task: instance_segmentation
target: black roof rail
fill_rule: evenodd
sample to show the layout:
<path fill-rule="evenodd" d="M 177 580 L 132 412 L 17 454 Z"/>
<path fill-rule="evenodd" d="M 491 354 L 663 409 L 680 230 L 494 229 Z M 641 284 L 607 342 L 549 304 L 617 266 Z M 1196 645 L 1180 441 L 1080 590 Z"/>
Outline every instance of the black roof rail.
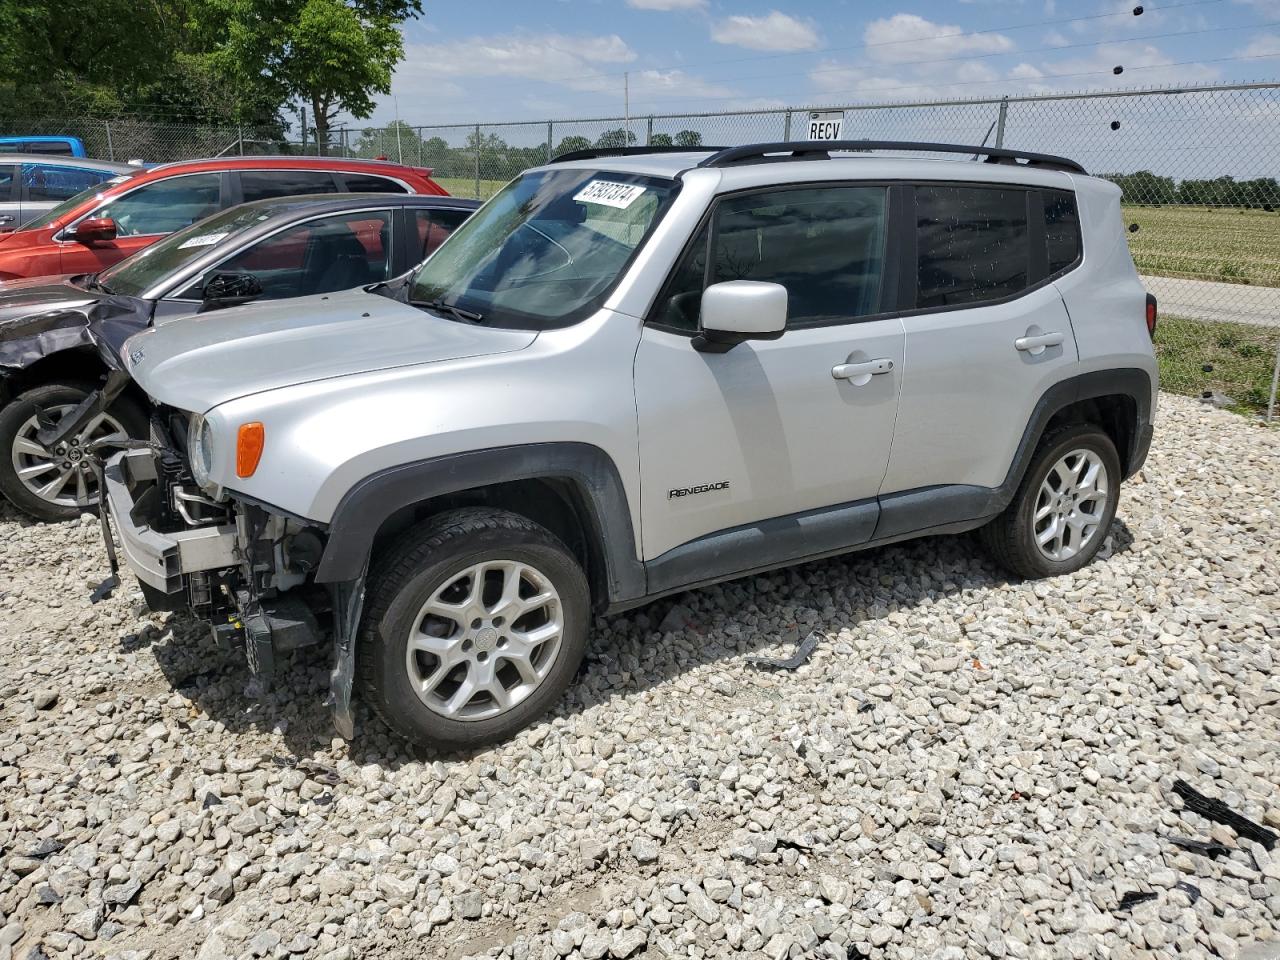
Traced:
<path fill-rule="evenodd" d="M 942 143 L 868 140 L 843 140 L 835 141 L 783 142 L 757 144 L 723 149 L 702 160 L 698 167 L 724 167 L 743 163 L 830 159 L 830 152 L 866 152 L 881 150 L 966 154 L 974 158 L 985 155 L 987 163 L 1004 163 L 1086 174 L 1086 170 L 1078 162 L 1059 156 L 996 147 L 974 146 Z"/>
<path fill-rule="evenodd" d="M 672 145 L 674 146 L 647 146 L 603 147 L 589 148 L 567 152 L 553 158 L 550 162 L 555 163 L 613 157 L 639 156 L 657 154 L 700 152 L 721 153 L 730 148 L 715 146 L 697 146 L 689 147 Z"/>

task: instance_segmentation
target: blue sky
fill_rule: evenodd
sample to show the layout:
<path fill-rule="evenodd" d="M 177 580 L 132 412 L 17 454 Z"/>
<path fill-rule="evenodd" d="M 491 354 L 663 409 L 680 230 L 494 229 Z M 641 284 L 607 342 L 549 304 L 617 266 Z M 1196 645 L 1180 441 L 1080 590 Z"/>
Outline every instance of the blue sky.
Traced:
<path fill-rule="evenodd" d="M 630 75 L 632 114 L 960 97 L 1272 78 L 1280 76 L 1280 0 L 1152 0 L 1140 17 L 1132 14 L 1136 0 L 893 0 L 877 3 L 836 0 L 760 4 L 747 0 L 502 0 L 464 3 L 429 0 L 426 15 L 405 25 L 406 57 L 396 71 L 392 97 L 383 97 L 369 123 L 384 123 L 396 115 L 413 124 L 614 116 L 623 113 L 624 72 Z"/>

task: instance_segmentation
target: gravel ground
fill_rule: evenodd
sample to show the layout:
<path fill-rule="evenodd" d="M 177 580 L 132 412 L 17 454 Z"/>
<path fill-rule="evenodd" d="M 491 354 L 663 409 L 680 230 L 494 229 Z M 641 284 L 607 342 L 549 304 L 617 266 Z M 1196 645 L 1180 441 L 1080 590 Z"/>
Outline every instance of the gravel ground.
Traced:
<path fill-rule="evenodd" d="M 1171 786 L 1179 778 L 1254 820 L 1280 830 L 1280 432 L 1168 395 L 1145 475 L 1128 485 L 1105 553 L 1087 570 L 1049 582 L 1008 583 L 965 537 L 917 542 L 709 589 L 600 623 L 584 676 L 553 717 L 500 748 L 464 757 L 410 755 L 362 711 L 354 744 L 335 740 L 323 708 L 325 657 L 306 656 L 277 692 L 255 699 L 242 662 L 217 650 L 190 620 L 146 614 L 132 589 L 91 608 L 85 588 L 105 572 L 93 521 L 42 527 L 0 510 L 0 958 L 437 957 L 598 958 L 739 956 L 860 958 L 1272 956 L 1280 933 L 1280 855 L 1184 808 Z M 822 639 L 809 662 L 792 672 L 756 668 L 749 655 L 787 655 L 814 630 Z M 1222 845 L 1197 854 L 1174 845 L 1174 835 Z M 1129 892 L 1153 896 L 1125 910 Z"/>

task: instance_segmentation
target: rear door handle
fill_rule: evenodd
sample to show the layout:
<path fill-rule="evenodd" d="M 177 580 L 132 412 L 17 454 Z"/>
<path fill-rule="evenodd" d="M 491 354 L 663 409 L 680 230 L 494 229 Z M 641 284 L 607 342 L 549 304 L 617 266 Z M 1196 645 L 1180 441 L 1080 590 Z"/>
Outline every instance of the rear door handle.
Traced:
<path fill-rule="evenodd" d="M 1062 345 L 1065 340 L 1065 335 L 1060 332 L 1050 332 L 1045 334 L 1024 336 L 1016 339 L 1013 344 L 1017 350 L 1027 352 L 1033 355 L 1039 355 L 1048 347 Z"/>
<path fill-rule="evenodd" d="M 834 379 L 850 380 L 871 375 L 878 375 L 890 373 L 894 367 L 893 359 L 882 358 L 866 361 L 840 364 L 833 367 L 831 372 Z"/>
<path fill-rule="evenodd" d="M 0 224 L 7 224 L 13 222 L 14 218 L 12 215 L 0 215 Z"/>

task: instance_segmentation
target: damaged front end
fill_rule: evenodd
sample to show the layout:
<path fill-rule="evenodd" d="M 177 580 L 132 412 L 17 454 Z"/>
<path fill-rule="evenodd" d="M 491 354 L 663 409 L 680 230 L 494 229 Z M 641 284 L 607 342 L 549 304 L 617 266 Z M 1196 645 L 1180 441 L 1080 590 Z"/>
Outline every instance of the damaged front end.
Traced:
<path fill-rule="evenodd" d="M 335 648 L 331 702 L 336 726 L 345 738 L 354 733 L 350 707 L 354 646 L 363 597 L 363 580 L 320 586 L 313 578 L 325 545 L 326 531 L 323 526 L 225 492 L 213 497 L 196 482 L 188 456 L 188 432 L 195 417 L 189 413 L 158 405 L 153 408 L 149 441 L 126 441 L 95 452 L 104 508 L 100 515 L 113 575 L 95 592 L 95 599 L 108 595 L 117 583 L 117 561 L 111 529 L 114 525 L 122 559 L 138 579 L 149 608 L 159 611 L 187 610 L 209 624 L 215 642 L 224 649 L 243 649 L 251 672 L 264 688 L 270 684 L 281 657 L 300 648 L 331 641 Z M 117 365 L 103 390 L 91 395 L 68 421 L 110 401 L 129 379 Z M 98 340 L 104 354 L 113 348 L 109 340 Z"/>

